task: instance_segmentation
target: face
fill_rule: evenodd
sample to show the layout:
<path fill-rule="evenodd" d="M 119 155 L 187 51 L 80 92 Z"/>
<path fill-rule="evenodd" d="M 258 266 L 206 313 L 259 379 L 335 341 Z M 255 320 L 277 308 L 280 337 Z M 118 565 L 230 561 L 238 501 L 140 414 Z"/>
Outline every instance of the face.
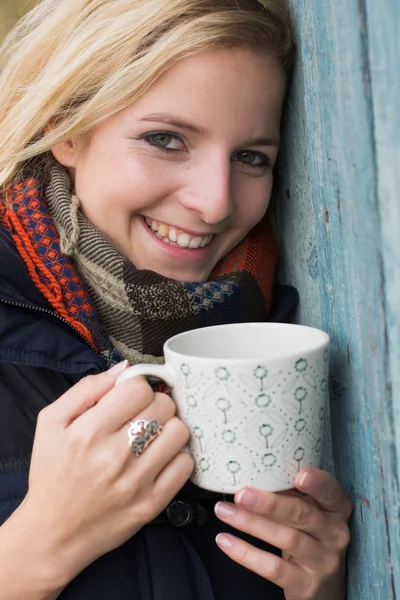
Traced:
<path fill-rule="evenodd" d="M 89 146 L 83 153 L 80 140 L 65 142 L 52 149 L 55 157 L 69 169 L 86 218 L 111 239 L 138 269 L 148 269 L 174 279 L 188 281 L 206 281 L 219 260 L 235 247 L 262 218 L 268 206 L 273 180 L 273 168 L 278 151 L 280 119 L 286 80 L 282 71 L 272 59 L 264 55 L 242 49 L 211 51 L 183 59 L 171 68 L 136 102 L 117 114 L 103 121 L 93 129 Z"/>

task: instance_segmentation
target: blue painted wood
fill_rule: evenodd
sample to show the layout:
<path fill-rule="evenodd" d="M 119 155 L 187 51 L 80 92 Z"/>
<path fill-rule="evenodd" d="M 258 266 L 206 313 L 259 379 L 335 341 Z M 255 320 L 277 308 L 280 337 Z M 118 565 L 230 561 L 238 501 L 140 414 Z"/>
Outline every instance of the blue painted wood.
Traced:
<path fill-rule="evenodd" d="M 348 600 L 393 600 L 400 598 L 400 319 L 398 308 L 400 285 L 400 5 L 399 0 L 307 0 L 290 0 L 298 44 L 299 58 L 285 122 L 279 175 L 279 221 L 282 239 L 282 278 L 298 287 L 301 298 L 298 321 L 324 328 L 332 335 L 331 393 L 331 412 L 325 447 L 325 467 L 335 473 L 353 500 L 352 543 L 349 552 Z"/>

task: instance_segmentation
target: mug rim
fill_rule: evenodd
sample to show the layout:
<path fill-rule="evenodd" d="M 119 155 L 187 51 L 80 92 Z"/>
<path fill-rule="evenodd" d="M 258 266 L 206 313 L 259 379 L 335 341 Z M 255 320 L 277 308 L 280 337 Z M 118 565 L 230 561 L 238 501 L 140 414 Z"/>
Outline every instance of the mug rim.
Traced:
<path fill-rule="evenodd" d="M 218 358 L 213 356 L 203 357 L 181 352 L 171 349 L 170 345 L 179 338 L 183 338 L 197 332 L 205 330 L 227 328 L 235 328 L 239 329 L 251 326 L 255 328 L 274 328 L 293 329 L 312 330 L 320 335 L 321 341 L 309 348 L 304 350 L 297 350 L 294 352 L 289 352 L 273 358 L 267 359 L 268 363 L 294 358 L 297 358 L 302 352 L 311 353 L 317 352 L 329 346 L 331 339 L 330 335 L 326 332 L 319 328 L 306 325 L 286 323 L 262 322 L 247 322 L 245 323 L 237 323 L 216 325 L 205 327 L 197 328 L 177 334 L 168 339 L 164 344 L 164 357 L 168 353 L 175 356 L 186 357 L 192 360 L 197 360 L 203 362 L 214 362 Z M 225 363 L 252 363 L 258 361 L 265 361 L 265 358 L 255 356 L 251 358 L 228 358 L 217 357 L 221 360 Z"/>

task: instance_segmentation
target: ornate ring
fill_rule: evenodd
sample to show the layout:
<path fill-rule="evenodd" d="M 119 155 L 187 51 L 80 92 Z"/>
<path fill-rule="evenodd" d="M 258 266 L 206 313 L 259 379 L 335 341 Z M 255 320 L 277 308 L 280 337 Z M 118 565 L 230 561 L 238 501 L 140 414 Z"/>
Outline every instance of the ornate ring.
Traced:
<path fill-rule="evenodd" d="M 147 448 L 162 432 L 163 428 L 158 419 L 153 419 L 149 420 L 143 419 L 134 420 L 129 422 L 128 436 L 129 438 L 129 445 L 131 449 L 136 456 L 140 456 Z"/>

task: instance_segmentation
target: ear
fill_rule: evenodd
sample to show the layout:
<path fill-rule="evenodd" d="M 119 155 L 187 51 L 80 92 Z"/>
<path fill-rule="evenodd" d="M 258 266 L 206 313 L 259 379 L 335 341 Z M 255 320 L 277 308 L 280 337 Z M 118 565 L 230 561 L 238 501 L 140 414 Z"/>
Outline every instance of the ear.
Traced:
<path fill-rule="evenodd" d="M 72 168 L 76 167 L 77 160 L 79 152 L 78 144 L 76 139 L 71 139 L 60 143 L 52 147 L 51 150 L 54 156 L 59 163 L 66 167 Z"/>

